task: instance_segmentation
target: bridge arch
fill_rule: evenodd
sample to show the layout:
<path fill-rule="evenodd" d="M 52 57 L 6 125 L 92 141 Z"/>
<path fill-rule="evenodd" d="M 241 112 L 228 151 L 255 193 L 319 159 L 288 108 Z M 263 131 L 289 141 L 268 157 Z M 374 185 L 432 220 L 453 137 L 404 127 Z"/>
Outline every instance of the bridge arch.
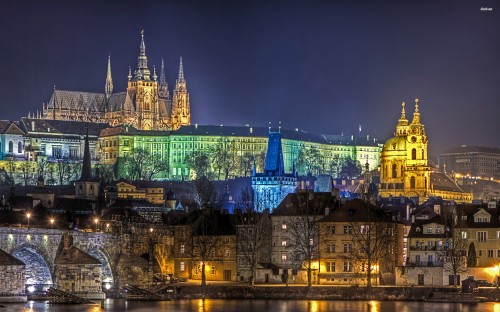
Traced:
<path fill-rule="evenodd" d="M 101 262 L 102 266 L 102 276 L 103 290 L 109 290 L 113 288 L 115 281 L 112 268 L 111 269 L 111 264 L 109 260 L 110 258 L 106 250 L 102 248 L 97 247 L 93 247 L 88 250 L 88 254 L 96 258 Z"/>
<path fill-rule="evenodd" d="M 53 261 L 44 249 L 35 244 L 27 242 L 24 242 L 14 247 L 10 252 L 13 256 L 22 261 L 25 265 L 25 284 L 28 292 L 41 291 L 53 285 Z"/>

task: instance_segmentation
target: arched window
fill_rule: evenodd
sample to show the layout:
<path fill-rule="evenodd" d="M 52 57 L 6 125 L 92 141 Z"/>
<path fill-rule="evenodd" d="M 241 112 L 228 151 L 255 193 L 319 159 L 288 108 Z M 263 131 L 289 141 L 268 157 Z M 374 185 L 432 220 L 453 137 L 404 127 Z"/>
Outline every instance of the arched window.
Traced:
<path fill-rule="evenodd" d="M 22 153 L 22 144 L 20 141 L 18 144 L 18 153 Z"/>
<path fill-rule="evenodd" d="M 8 144 L 9 148 L 8 151 L 9 153 L 13 153 L 13 142 L 11 141 L 9 141 L 9 146 Z"/>
<path fill-rule="evenodd" d="M 416 150 L 414 147 L 412 150 L 412 160 L 416 160 Z"/>
<path fill-rule="evenodd" d="M 395 178 L 397 177 L 397 166 L 398 165 L 394 164 L 392 166 L 392 177 Z"/>
<path fill-rule="evenodd" d="M 415 179 L 416 178 L 412 176 L 410 179 L 410 188 L 414 189 L 416 186 Z"/>

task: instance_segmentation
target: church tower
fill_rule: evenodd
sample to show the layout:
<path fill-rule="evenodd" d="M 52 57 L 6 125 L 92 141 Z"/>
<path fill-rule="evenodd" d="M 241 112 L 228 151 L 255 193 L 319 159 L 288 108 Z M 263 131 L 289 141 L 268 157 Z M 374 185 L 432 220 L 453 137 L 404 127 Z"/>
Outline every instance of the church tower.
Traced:
<path fill-rule="evenodd" d="M 180 126 L 185 125 L 190 125 L 190 109 L 189 94 L 187 90 L 187 85 L 184 76 L 182 58 L 181 56 L 180 62 L 178 78 L 176 81 L 176 85 L 173 93 L 171 117 L 172 129 L 177 130 Z"/>
<path fill-rule="evenodd" d="M 404 196 L 417 199 L 421 201 L 425 200 L 429 195 L 430 175 L 430 168 L 428 164 L 427 149 L 428 142 L 424 126 L 421 122 L 419 109 L 418 98 L 415 101 L 415 109 L 412 122 L 409 125 L 405 115 L 405 104 L 403 101 L 401 116 L 397 123 L 395 135 L 385 143 L 381 153 L 380 178 L 380 186 L 379 193 L 382 197 L 397 196 Z"/>
<path fill-rule="evenodd" d="M 88 126 L 87 128 L 87 132 L 85 137 L 84 150 L 82 165 L 82 169 L 81 176 L 79 180 L 75 182 L 75 198 L 79 199 L 96 200 L 98 199 L 100 182 L 93 178 L 91 168 L 91 159 L 89 142 L 88 133 Z"/>
<path fill-rule="evenodd" d="M 108 57 L 108 64 L 106 80 L 105 85 L 105 92 L 106 100 L 107 102 L 110 98 L 112 94 L 113 90 L 113 84 L 111 71 L 111 67 L 110 54 Z"/>
<path fill-rule="evenodd" d="M 156 130 L 157 128 L 159 112 L 158 93 L 158 85 L 155 67 L 152 76 L 147 64 L 147 59 L 144 40 L 144 31 L 141 31 L 141 36 L 140 51 L 138 59 L 138 65 L 132 77 L 130 70 L 128 77 L 129 80 L 127 90 L 128 96 L 135 104 L 136 119 L 133 125 L 137 128 L 143 130 Z"/>

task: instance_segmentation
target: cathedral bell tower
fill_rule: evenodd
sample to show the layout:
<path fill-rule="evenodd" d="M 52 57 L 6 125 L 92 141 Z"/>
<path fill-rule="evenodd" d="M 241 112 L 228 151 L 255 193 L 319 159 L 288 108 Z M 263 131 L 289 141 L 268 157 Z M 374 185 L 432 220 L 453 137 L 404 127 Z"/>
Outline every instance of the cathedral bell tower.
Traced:
<path fill-rule="evenodd" d="M 187 90 L 187 85 L 184 76 L 182 58 L 181 56 L 180 62 L 178 78 L 176 81 L 176 85 L 173 94 L 172 104 L 171 121 L 173 130 L 177 130 L 180 126 L 185 125 L 190 125 L 190 109 L 189 94 Z"/>
<path fill-rule="evenodd" d="M 397 123 L 395 135 L 386 141 L 381 153 L 380 178 L 380 186 L 379 193 L 382 197 L 397 196 L 404 196 L 412 198 L 417 198 L 421 201 L 425 200 L 429 195 L 430 175 L 430 169 L 428 165 L 427 148 L 428 143 L 424 126 L 421 122 L 419 108 L 419 100 L 415 99 L 415 109 L 412 122 L 409 124 L 405 114 L 405 104 L 403 101 L 401 116 Z"/>
<path fill-rule="evenodd" d="M 135 120 L 132 122 L 135 127 L 141 130 L 156 130 L 158 126 L 159 107 L 158 100 L 158 85 L 156 71 L 154 67 L 152 76 L 147 65 L 147 59 L 144 40 L 144 31 L 141 31 L 141 36 L 140 51 L 138 59 L 138 65 L 133 76 L 129 70 L 127 91 L 128 95 L 135 105 Z"/>

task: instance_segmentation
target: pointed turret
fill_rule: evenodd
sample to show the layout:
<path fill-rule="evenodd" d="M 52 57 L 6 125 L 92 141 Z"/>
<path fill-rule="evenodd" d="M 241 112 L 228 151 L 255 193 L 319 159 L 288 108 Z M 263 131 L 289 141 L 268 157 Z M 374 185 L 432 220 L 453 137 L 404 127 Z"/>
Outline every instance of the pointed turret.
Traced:
<path fill-rule="evenodd" d="M 150 80 L 150 72 L 147 66 L 147 59 L 144 40 L 144 29 L 143 31 L 142 29 L 141 34 L 140 53 L 138 57 L 138 66 L 135 72 L 134 73 L 134 80 Z"/>
<path fill-rule="evenodd" d="M 179 70 L 178 77 L 178 82 L 185 82 L 183 66 L 182 57 L 181 55 L 180 60 Z"/>
<path fill-rule="evenodd" d="M 153 76 L 152 77 L 153 81 L 156 81 L 157 79 L 156 69 L 154 65 L 153 67 Z"/>
<path fill-rule="evenodd" d="M 412 122 L 410 123 L 413 125 L 420 125 L 421 123 L 420 119 L 419 104 L 419 98 L 415 99 L 415 109 Z"/>
<path fill-rule="evenodd" d="M 165 72 L 165 68 L 164 61 L 162 58 L 161 70 L 160 74 L 159 89 L 159 97 L 162 98 L 168 99 L 169 97 L 168 83 L 167 82 Z"/>
<path fill-rule="evenodd" d="M 405 102 L 402 102 L 402 107 L 401 116 L 398 122 L 396 129 L 396 135 L 406 135 L 408 130 L 408 120 L 406 119 L 405 112 Z"/>
<path fill-rule="evenodd" d="M 90 150 L 88 134 L 88 125 L 87 128 L 84 145 L 84 152 L 82 166 L 81 178 L 78 180 L 83 182 L 92 180 L 91 165 Z"/>
<path fill-rule="evenodd" d="M 173 94 L 172 106 L 171 117 L 172 129 L 177 130 L 180 126 L 185 125 L 190 125 L 190 108 L 189 95 L 187 91 L 187 84 L 184 75 L 182 56 L 180 59 L 178 79 L 176 81 L 176 85 Z"/>
<path fill-rule="evenodd" d="M 113 89 L 113 84 L 111 70 L 111 66 L 110 55 L 109 53 L 108 60 L 108 64 L 106 80 L 105 87 L 105 91 L 106 99 L 108 99 L 111 97 Z"/>

